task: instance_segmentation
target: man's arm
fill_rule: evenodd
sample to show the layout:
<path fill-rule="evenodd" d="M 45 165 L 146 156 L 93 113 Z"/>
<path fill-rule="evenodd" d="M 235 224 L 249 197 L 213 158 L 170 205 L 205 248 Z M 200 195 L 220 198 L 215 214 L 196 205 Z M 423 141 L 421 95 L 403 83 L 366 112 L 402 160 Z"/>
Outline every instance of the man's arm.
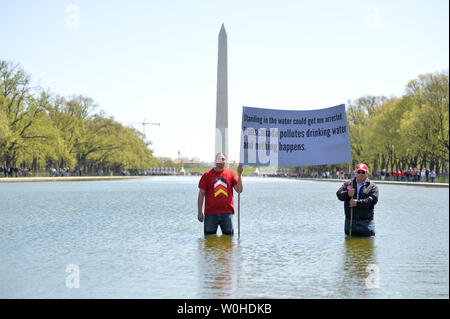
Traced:
<path fill-rule="evenodd" d="M 337 196 L 339 200 L 344 201 L 348 200 L 349 198 L 353 197 L 353 194 L 349 194 L 349 190 L 347 188 L 348 185 L 352 185 L 348 182 L 345 182 L 339 189 L 336 193 Z"/>
<path fill-rule="evenodd" d="M 201 189 L 199 189 L 198 198 L 198 218 L 199 222 L 203 222 L 204 218 L 202 210 L 203 210 L 203 205 L 205 194 L 205 190 Z"/>
<path fill-rule="evenodd" d="M 243 190 L 242 175 L 243 169 L 242 165 L 239 165 L 237 169 L 238 175 L 238 181 L 234 188 L 236 192 L 241 193 Z"/>

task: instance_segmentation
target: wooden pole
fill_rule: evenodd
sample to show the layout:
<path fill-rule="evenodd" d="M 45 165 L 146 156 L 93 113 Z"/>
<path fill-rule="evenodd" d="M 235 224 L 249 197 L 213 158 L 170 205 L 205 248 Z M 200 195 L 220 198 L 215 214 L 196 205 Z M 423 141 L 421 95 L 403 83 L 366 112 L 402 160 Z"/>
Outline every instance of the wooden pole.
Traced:
<path fill-rule="evenodd" d="M 352 233 L 352 225 L 353 211 L 353 207 L 349 208 L 351 209 L 350 224 L 349 231 L 349 236 L 353 236 L 351 235 Z"/>
<path fill-rule="evenodd" d="M 240 238 L 240 193 L 238 193 L 238 238 Z"/>
<path fill-rule="evenodd" d="M 353 207 L 350 207 L 351 213 L 350 219 L 349 236 L 351 236 L 352 230 L 352 225 L 353 211 Z M 349 167 L 350 181 L 352 181 L 352 166 L 351 164 L 353 163 L 349 163 Z M 353 195 L 352 198 L 351 197 L 350 202 L 353 198 Z"/>

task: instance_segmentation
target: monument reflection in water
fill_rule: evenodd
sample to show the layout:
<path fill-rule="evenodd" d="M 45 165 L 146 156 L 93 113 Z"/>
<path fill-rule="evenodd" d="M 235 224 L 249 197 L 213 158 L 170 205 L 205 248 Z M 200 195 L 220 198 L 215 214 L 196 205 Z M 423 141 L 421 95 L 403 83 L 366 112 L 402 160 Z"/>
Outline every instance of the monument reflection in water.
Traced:
<path fill-rule="evenodd" d="M 238 286 L 237 280 L 239 271 L 238 266 L 239 253 L 238 252 L 238 244 L 234 241 L 232 236 L 226 235 L 220 235 L 212 234 L 199 239 L 199 265 L 200 289 L 203 293 L 203 298 L 232 298 L 236 293 Z"/>

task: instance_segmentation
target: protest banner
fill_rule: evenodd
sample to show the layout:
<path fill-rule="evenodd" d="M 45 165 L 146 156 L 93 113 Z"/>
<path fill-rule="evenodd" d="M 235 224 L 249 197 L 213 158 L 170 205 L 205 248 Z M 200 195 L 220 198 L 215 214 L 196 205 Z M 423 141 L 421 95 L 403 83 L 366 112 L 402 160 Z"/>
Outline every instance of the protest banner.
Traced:
<path fill-rule="evenodd" d="M 352 162 L 351 154 L 347 119 L 344 104 L 333 107 L 306 111 L 269 109 L 249 107 L 243 106 L 240 154 L 240 163 L 244 165 L 267 166 L 279 166 L 283 167 L 319 165 Z"/>

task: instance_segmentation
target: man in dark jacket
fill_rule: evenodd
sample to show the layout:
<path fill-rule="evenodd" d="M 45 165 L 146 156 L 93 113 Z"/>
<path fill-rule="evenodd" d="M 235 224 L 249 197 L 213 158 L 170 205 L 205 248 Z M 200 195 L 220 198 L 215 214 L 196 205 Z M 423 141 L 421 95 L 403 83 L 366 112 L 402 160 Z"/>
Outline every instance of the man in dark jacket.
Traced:
<path fill-rule="evenodd" d="M 345 234 L 349 234 L 351 229 L 351 236 L 375 236 L 374 207 L 378 201 L 379 193 L 377 185 L 372 182 L 368 179 L 369 170 L 366 164 L 361 163 L 357 165 L 356 171 L 356 175 L 354 179 L 346 182 L 340 187 L 336 194 L 339 200 L 344 201 L 345 219 L 345 224 L 344 228 Z M 353 214 L 351 214 L 351 209 L 353 209 Z M 352 222 L 350 226 L 350 219 L 352 219 Z"/>

